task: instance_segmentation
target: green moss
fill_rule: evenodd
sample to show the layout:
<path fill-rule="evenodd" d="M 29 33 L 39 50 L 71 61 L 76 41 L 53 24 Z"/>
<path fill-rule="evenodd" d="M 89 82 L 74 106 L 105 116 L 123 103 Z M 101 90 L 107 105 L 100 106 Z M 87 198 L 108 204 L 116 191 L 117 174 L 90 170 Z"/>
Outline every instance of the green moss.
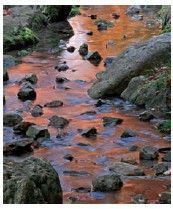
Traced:
<path fill-rule="evenodd" d="M 8 51 L 17 49 L 21 49 L 30 45 L 33 45 L 37 43 L 38 41 L 38 39 L 31 29 L 30 29 L 26 27 L 22 28 L 17 29 L 19 30 L 14 29 L 14 30 L 11 34 L 5 35 L 3 39 L 4 51 Z"/>
<path fill-rule="evenodd" d="M 171 132 L 171 120 L 168 120 L 161 122 L 158 126 L 159 131 L 164 134 L 170 134 Z"/>
<path fill-rule="evenodd" d="M 78 6 L 74 6 L 76 5 L 72 6 L 72 8 L 69 15 L 71 16 L 75 16 L 80 14 L 80 7 Z"/>
<path fill-rule="evenodd" d="M 99 19 L 95 21 L 96 26 L 97 25 L 101 23 L 108 25 L 107 26 L 107 27 L 111 27 L 110 28 L 114 26 L 115 25 L 111 22 L 106 20 L 100 19 Z"/>

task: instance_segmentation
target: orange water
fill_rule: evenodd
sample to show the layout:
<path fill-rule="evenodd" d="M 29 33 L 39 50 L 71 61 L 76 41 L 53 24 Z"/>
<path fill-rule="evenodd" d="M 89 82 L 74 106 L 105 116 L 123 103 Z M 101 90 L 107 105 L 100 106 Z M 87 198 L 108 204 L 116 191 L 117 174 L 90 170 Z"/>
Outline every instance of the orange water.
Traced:
<path fill-rule="evenodd" d="M 109 166 L 115 161 L 119 161 L 123 158 L 132 158 L 138 161 L 139 152 L 129 152 L 127 147 L 133 144 L 140 146 L 148 144 L 158 147 L 170 146 L 168 142 L 164 141 L 158 131 L 148 123 L 139 121 L 137 117 L 126 114 L 112 106 L 110 106 L 103 111 L 99 111 L 94 105 L 96 101 L 92 100 L 87 94 L 87 90 L 92 84 L 95 79 L 95 74 L 103 70 L 103 61 L 98 67 L 94 66 L 89 62 L 82 59 L 78 52 L 79 46 L 85 42 L 89 47 L 89 51 L 97 50 L 103 58 L 112 55 L 117 55 L 125 48 L 133 43 L 137 43 L 149 38 L 154 35 L 159 33 L 159 26 L 157 25 L 151 29 L 147 28 L 144 23 L 148 17 L 144 17 L 144 21 L 134 21 L 127 17 L 124 13 L 126 6 L 84 6 L 80 8 L 82 15 L 71 18 L 69 21 L 73 28 L 74 32 L 74 36 L 70 39 L 68 44 L 76 47 L 75 53 L 71 53 L 64 51 L 58 56 L 47 53 L 38 52 L 34 52 L 30 55 L 23 58 L 21 63 L 9 70 L 10 83 L 5 86 L 4 90 L 6 97 L 5 111 L 12 111 L 23 107 L 23 103 L 17 99 L 17 93 L 20 87 L 14 83 L 28 73 L 35 73 L 38 78 L 38 82 L 36 86 L 37 98 L 31 105 L 39 104 L 43 105 L 47 102 L 57 99 L 63 101 L 64 106 L 56 108 L 44 108 L 44 113 L 41 117 L 35 118 L 28 112 L 24 112 L 23 116 L 25 120 L 34 122 L 34 123 L 47 126 L 49 121 L 48 119 L 53 115 L 57 115 L 67 118 L 70 122 L 65 131 L 70 134 L 61 141 L 55 138 L 58 132 L 55 128 L 48 127 L 51 134 L 51 141 L 46 143 L 46 147 L 41 148 L 34 150 L 34 155 L 43 157 L 49 160 L 59 174 L 64 196 L 64 203 L 69 203 L 68 197 L 73 196 L 78 199 L 75 203 L 130 203 L 131 197 L 138 193 L 142 193 L 152 202 L 158 199 L 158 193 L 165 190 L 165 185 L 169 183 L 169 180 L 150 180 L 126 179 L 123 187 L 120 191 L 111 193 L 106 193 L 102 199 L 97 200 L 88 193 L 75 193 L 71 188 L 84 187 L 90 187 L 92 179 L 97 175 L 107 171 Z M 94 21 L 87 16 L 91 14 L 97 14 L 98 18 L 102 18 L 114 22 L 114 27 L 102 32 L 97 31 Z M 137 132 L 138 136 L 136 141 L 126 142 L 125 147 L 117 143 L 124 128 L 129 128 Z M 119 117 L 123 119 L 123 123 L 115 128 L 104 128 L 101 120 L 103 116 Z M 93 127 L 97 128 L 99 134 L 95 140 L 87 139 L 80 136 L 77 129 Z M 92 176 L 76 177 L 63 175 L 63 170 L 70 170 L 85 171 L 89 172 Z M 62 85 L 71 88 L 66 90 L 55 83 L 55 79 L 56 75 L 64 76 L 71 81 Z M 53 67 L 59 62 L 66 61 L 70 68 L 65 72 L 57 72 Z M 81 117 L 80 114 L 90 110 L 94 110 L 98 113 L 90 119 Z M 109 160 L 103 165 L 97 164 L 95 161 L 102 156 L 106 156 Z M 72 154 L 75 160 L 69 162 L 63 159 L 63 156 L 68 153 Z M 80 147 L 75 144 L 80 142 L 90 144 L 90 148 Z M 114 20 L 111 15 L 114 12 L 118 12 L 120 16 L 119 20 Z M 144 168 L 147 175 L 152 175 L 152 170 Z M 109 40 L 113 40 L 116 44 L 105 46 Z M 88 30 L 93 31 L 93 36 L 85 35 Z M 74 81 L 79 79 L 87 82 L 81 84 Z M 123 35 L 127 35 L 127 39 L 123 39 Z"/>

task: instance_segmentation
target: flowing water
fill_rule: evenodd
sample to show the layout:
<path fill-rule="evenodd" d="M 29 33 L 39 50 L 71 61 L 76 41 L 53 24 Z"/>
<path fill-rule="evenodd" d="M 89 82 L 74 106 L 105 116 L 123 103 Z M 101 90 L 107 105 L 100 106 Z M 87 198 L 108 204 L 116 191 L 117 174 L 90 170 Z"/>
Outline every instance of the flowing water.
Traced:
<path fill-rule="evenodd" d="M 35 51 L 30 55 L 23 58 L 21 63 L 9 70 L 10 82 L 3 88 L 6 96 L 6 103 L 4 111 L 15 111 L 24 107 L 24 103 L 18 100 L 16 95 L 20 87 L 15 82 L 30 72 L 37 74 L 38 82 L 36 86 L 37 97 L 35 101 L 31 103 L 31 107 L 37 104 L 43 105 L 47 102 L 57 99 L 63 101 L 64 106 L 56 108 L 43 108 L 44 113 L 42 116 L 35 118 L 27 111 L 22 112 L 24 120 L 47 126 L 51 116 L 56 115 L 69 119 L 70 123 L 64 130 L 64 137 L 60 138 L 56 138 L 58 131 L 49 126 L 51 137 L 49 141 L 44 142 L 44 146 L 34 150 L 34 155 L 42 157 L 49 160 L 59 175 L 63 191 L 64 203 L 70 203 L 69 197 L 76 197 L 76 203 L 131 203 L 131 197 L 137 194 L 142 193 L 148 198 L 150 203 L 154 202 L 158 197 L 159 192 L 164 191 L 169 180 L 163 179 L 128 178 L 124 179 L 124 185 L 120 191 L 110 193 L 88 192 L 77 192 L 73 189 L 80 187 L 90 187 L 92 180 L 97 175 L 107 172 L 109 166 L 123 158 L 134 158 L 144 170 L 147 176 L 153 175 L 152 170 L 139 162 L 139 152 L 129 152 L 128 147 L 135 144 L 139 146 L 146 145 L 153 145 L 157 147 L 164 147 L 170 145 L 162 137 L 156 129 L 147 122 L 141 122 L 137 117 L 133 116 L 115 107 L 119 100 L 114 99 L 115 105 L 110 104 L 106 104 L 100 107 L 95 106 L 96 101 L 90 98 L 87 94 L 87 90 L 92 84 L 95 79 L 95 74 L 105 69 L 102 61 L 99 66 L 95 66 L 81 57 L 78 52 L 79 46 L 85 42 L 89 47 L 89 51 L 98 51 L 104 59 L 108 56 L 117 55 L 132 43 L 137 43 L 149 38 L 159 33 L 159 27 L 157 24 L 151 28 L 148 27 L 143 23 L 149 19 L 146 18 L 142 21 L 135 21 L 123 14 L 127 6 L 81 6 L 81 15 L 73 17 L 69 21 L 74 31 L 74 36 L 69 40 L 68 45 L 76 47 L 75 53 L 70 53 L 65 50 L 58 55 L 42 52 Z M 104 31 L 99 32 L 96 27 L 93 21 L 87 16 L 93 14 L 97 14 L 98 18 L 105 19 L 114 22 L 114 27 Z M 123 119 L 123 123 L 115 127 L 103 127 L 102 118 L 105 116 L 118 117 Z M 79 134 L 78 129 L 90 128 L 88 127 L 96 127 L 98 131 L 98 135 L 96 139 L 88 139 L 83 137 Z M 137 136 L 123 141 L 120 137 L 124 128 L 128 128 L 137 132 Z M 65 72 L 59 72 L 53 68 L 59 63 L 65 61 L 70 68 Z M 87 175 L 72 176 L 63 174 L 65 170 L 85 171 Z M 65 77 L 71 81 L 60 85 L 55 82 L 56 74 Z M 10 129 L 5 129 L 4 134 L 4 141 L 8 140 L 15 137 Z M 74 158 L 73 162 L 67 161 L 62 157 L 66 154 L 72 154 Z M 119 20 L 113 20 L 111 13 L 116 12 L 120 14 Z M 87 111 L 96 111 L 97 114 L 91 115 L 80 115 Z M 88 30 L 93 31 L 93 36 L 85 35 Z M 126 109 L 130 108 L 130 105 L 123 103 Z M 126 40 L 122 37 L 126 35 Z"/>

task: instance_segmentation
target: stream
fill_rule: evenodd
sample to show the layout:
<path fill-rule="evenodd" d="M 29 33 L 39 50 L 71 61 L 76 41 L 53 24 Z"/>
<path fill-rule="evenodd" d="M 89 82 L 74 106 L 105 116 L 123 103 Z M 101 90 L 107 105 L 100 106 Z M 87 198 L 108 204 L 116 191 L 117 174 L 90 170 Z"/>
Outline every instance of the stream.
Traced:
<path fill-rule="evenodd" d="M 131 198 L 137 194 L 142 194 L 147 197 L 149 203 L 154 203 L 158 198 L 158 194 L 163 191 L 170 182 L 168 178 L 153 178 L 153 170 L 139 161 L 139 151 L 131 152 L 127 149 L 132 145 L 142 146 L 149 145 L 159 148 L 166 147 L 170 145 L 150 123 L 140 121 L 136 115 L 131 113 L 135 107 L 127 102 L 114 98 L 109 102 L 99 107 L 95 105 L 97 101 L 92 99 L 88 96 L 87 91 L 95 80 L 96 73 L 101 72 L 104 68 L 103 60 L 98 66 L 95 66 L 80 56 L 78 50 L 83 43 L 87 43 L 90 51 L 98 51 L 104 60 L 108 56 L 116 56 L 131 44 L 140 42 L 160 33 L 158 24 L 153 27 L 146 27 L 145 21 L 148 21 L 152 17 L 144 17 L 144 21 L 135 21 L 125 15 L 126 6 L 81 6 L 80 10 L 81 15 L 70 18 L 69 21 L 74 31 L 74 36 L 70 38 L 67 44 L 69 46 L 73 46 L 77 49 L 72 53 L 64 50 L 58 55 L 49 53 L 44 51 L 33 51 L 32 54 L 22 58 L 22 62 L 9 70 L 10 82 L 4 88 L 6 99 L 5 112 L 17 110 L 24 107 L 25 103 L 21 102 L 16 96 L 20 87 L 16 82 L 29 73 L 34 73 L 38 76 L 38 81 L 35 88 L 37 95 L 36 99 L 30 105 L 32 107 L 38 104 L 42 105 L 53 100 L 60 100 L 64 102 L 63 106 L 55 108 L 43 107 L 44 114 L 39 117 L 32 117 L 29 111 L 24 111 L 22 115 L 25 121 L 29 121 L 43 126 L 47 126 L 51 135 L 51 139 L 44 142 L 42 147 L 34 150 L 34 155 L 47 159 L 53 166 L 59 175 L 60 180 L 63 192 L 63 203 L 71 203 L 71 199 L 74 199 L 74 203 L 131 203 Z M 146 177 L 128 177 L 123 179 L 123 187 L 118 191 L 109 193 L 93 192 L 82 190 L 77 192 L 75 188 L 90 188 L 92 180 L 98 175 L 108 172 L 108 168 L 115 162 L 120 162 L 121 158 L 128 159 L 134 159 L 145 172 Z M 57 115 L 69 119 L 69 125 L 63 129 L 64 136 L 59 138 L 56 137 L 58 133 L 57 129 L 48 126 L 49 118 L 54 115 Z M 87 16 L 95 13 L 99 18 L 113 22 L 114 26 L 103 31 L 98 31 L 94 21 Z M 104 127 L 101 119 L 104 117 L 114 117 L 123 119 L 123 123 L 115 127 Z M 85 129 L 95 127 L 98 132 L 97 139 L 92 139 L 82 137 L 79 133 L 78 129 Z M 122 139 L 120 136 L 125 128 L 129 128 L 137 133 L 136 137 Z M 66 61 L 69 68 L 66 72 L 58 72 L 54 67 L 59 63 Z M 4 142 L 16 138 L 10 128 L 6 128 L 4 132 Z M 58 75 L 66 78 L 70 80 L 62 84 L 57 84 L 54 78 Z M 83 171 L 82 175 L 71 176 L 62 172 L 70 170 L 75 171 Z M 75 158 L 71 162 L 62 158 L 67 154 L 71 154 Z M 112 15 L 113 11 L 119 13 L 121 17 L 117 20 L 113 20 Z M 95 111 L 97 114 L 81 114 L 88 111 Z M 93 31 L 92 37 L 86 34 L 87 31 Z M 109 44 L 110 40 L 114 44 Z M 125 34 L 126 39 L 122 38 Z"/>

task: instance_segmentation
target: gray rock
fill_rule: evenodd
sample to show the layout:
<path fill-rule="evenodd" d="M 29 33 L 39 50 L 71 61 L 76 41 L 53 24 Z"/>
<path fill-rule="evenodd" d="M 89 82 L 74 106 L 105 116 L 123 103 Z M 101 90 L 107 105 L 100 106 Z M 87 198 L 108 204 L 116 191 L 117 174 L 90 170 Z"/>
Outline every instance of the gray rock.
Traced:
<path fill-rule="evenodd" d="M 121 139 L 122 138 L 135 137 L 136 135 L 137 134 L 133 131 L 129 129 L 125 129 L 121 135 Z"/>
<path fill-rule="evenodd" d="M 142 121 L 149 121 L 154 118 L 153 114 L 149 111 L 148 112 L 147 110 L 139 114 L 139 119 Z"/>
<path fill-rule="evenodd" d="M 33 139 L 24 139 L 16 141 L 10 143 L 6 143 L 3 147 L 3 153 L 5 156 L 8 155 L 17 155 L 17 156 L 30 152 L 34 151 L 33 150 L 31 146 L 33 142 Z"/>
<path fill-rule="evenodd" d="M 157 159 L 159 154 L 158 153 L 158 149 L 154 147 L 149 146 L 145 146 L 141 148 L 140 151 L 139 155 L 140 159 L 145 160 L 153 160 Z"/>
<path fill-rule="evenodd" d="M 102 58 L 100 54 L 96 51 L 92 52 L 89 52 L 85 57 L 85 59 L 90 61 L 92 64 L 97 65 L 101 62 Z"/>
<path fill-rule="evenodd" d="M 55 116 L 53 116 L 48 120 L 50 120 L 49 125 L 54 127 L 58 129 L 59 128 L 63 129 L 63 128 L 69 124 L 69 121 L 66 119 L 65 118 L 54 115 Z"/>
<path fill-rule="evenodd" d="M 147 199 L 144 195 L 140 194 L 135 195 L 132 199 L 132 202 L 135 204 L 146 204 L 148 200 Z"/>
<path fill-rule="evenodd" d="M 153 169 L 155 170 L 155 175 L 161 175 L 169 169 L 171 165 L 169 164 L 171 163 L 164 162 L 163 163 L 159 163 L 155 165 L 154 165 Z"/>
<path fill-rule="evenodd" d="M 22 121 L 22 117 L 18 114 L 13 112 L 8 112 L 10 113 L 4 113 L 3 116 L 3 125 L 6 126 L 12 127 L 16 125 Z"/>
<path fill-rule="evenodd" d="M 18 93 L 17 95 L 19 99 L 23 101 L 30 100 L 35 100 L 36 96 L 36 92 L 33 87 L 33 86 L 28 83 L 23 83 L 21 88 L 20 88 Z"/>
<path fill-rule="evenodd" d="M 55 100 L 50 102 L 49 102 L 44 105 L 44 107 L 54 108 L 59 107 L 63 105 L 63 102 L 59 100 Z"/>
<path fill-rule="evenodd" d="M 89 138 L 95 138 L 97 134 L 97 129 L 95 127 L 91 127 L 93 128 L 90 128 L 82 130 L 81 135 L 81 136 Z"/>
<path fill-rule="evenodd" d="M 140 21 L 143 20 L 143 15 L 134 15 L 133 14 L 132 19 L 136 21 Z"/>
<path fill-rule="evenodd" d="M 162 161 L 169 162 L 171 162 L 171 151 L 169 151 L 163 156 Z"/>
<path fill-rule="evenodd" d="M 58 175 L 51 165 L 46 161 L 40 158 L 32 157 L 26 158 L 21 162 L 15 162 L 10 160 L 4 159 L 3 178 L 3 203 L 6 204 L 49 204 L 47 203 L 54 204 L 58 204 L 62 203 L 62 191 Z"/>
<path fill-rule="evenodd" d="M 114 126 L 122 123 L 123 121 L 123 119 L 119 118 L 108 117 L 104 117 L 102 118 L 103 122 L 103 126 L 106 127 L 112 125 Z"/>
<path fill-rule="evenodd" d="M 102 175 L 95 178 L 92 182 L 92 186 L 94 191 L 106 192 L 110 192 L 118 190 L 123 186 L 123 183 L 121 179 L 118 175 L 114 174 L 104 174 L 106 175 Z"/>
<path fill-rule="evenodd" d="M 128 84 L 132 78 L 143 74 L 144 71 L 153 67 L 158 66 L 170 60 L 171 42 L 170 37 L 170 33 L 166 33 L 161 35 L 154 37 L 143 43 L 138 44 L 130 46 L 119 55 L 115 59 L 112 63 L 102 74 L 99 78 L 88 91 L 88 93 L 91 97 L 96 99 L 111 95 L 120 95 L 126 88 Z"/>
<path fill-rule="evenodd" d="M 88 45 L 85 43 L 81 45 L 79 49 L 79 54 L 82 56 L 86 56 L 88 53 Z"/>
<path fill-rule="evenodd" d="M 25 135 L 26 133 L 26 132 L 31 125 L 36 125 L 34 123 L 23 121 L 22 121 L 16 125 L 13 129 L 15 134 L 21 134 Z"/>
<path fill-rule="evenodd" d="M 129 16 L 133 16 L 139 14 L 141 10 L 141 6 L 137 5 L 131 5 L 133 6 L 129 6 L 126 11 L 125 14 Z"/>
<path fill-rule="evenodd" d="M 121 162 L 116 162 L 118 163 L 113 163 L 115 164 L 108 169 L 113 172 L 114 172 L 119 175 L 128 176 L 143 176 L 145 175 L 143 170 L 138 167 L 138 166 L 127 163 Z"/>
<path fill-rule="evenodd" d="M 43 115 L 43 113 L 42 106 L 38 105 L 36 105 L 36 107 L 35 105 L 31 111 L 31 115 L 34 117 L 38 117 L 42 115 Z"/>
<path fill-rule="evenodd" d="M 27 136 L 36 140 L 39 138 L 45 139 L 49 139 L 50 138 L 50 134 L 47 128 L 42 126 L 36 125 L 31 125 L 28 129 L 26 133 L 26 137 Z"/>
<path fill-rule="evenodd" d="M 20 82 L 20 83 L 25 82 L 30 82 L 32 84 L 36 84 L 38 80 L 37 76 L 35 75 L 37 74 L 31 73 L 30 73 L 26 75 L 25 76 Z"/>
<path fill-rule="evenodd" d="M 164 204 L 171 204 L 171 192 L 163 192 L 159 194 L 159 203 Z"/>
<path fill-rule="evenodd" d="M 68 65 L 63 63 L 64 64 L 59 64 L 54 68 L 57 69 L 59 72 L 64 71 L 65 71 L 69 69 L 69 66 Z"/>
<path fill-rule="evenodd" d="M 59 83 L 63 83 L 69 81 L 67 78 L 63 77 L 61 77 L 57 76 L 56 78 L 56 82 Z"/>

